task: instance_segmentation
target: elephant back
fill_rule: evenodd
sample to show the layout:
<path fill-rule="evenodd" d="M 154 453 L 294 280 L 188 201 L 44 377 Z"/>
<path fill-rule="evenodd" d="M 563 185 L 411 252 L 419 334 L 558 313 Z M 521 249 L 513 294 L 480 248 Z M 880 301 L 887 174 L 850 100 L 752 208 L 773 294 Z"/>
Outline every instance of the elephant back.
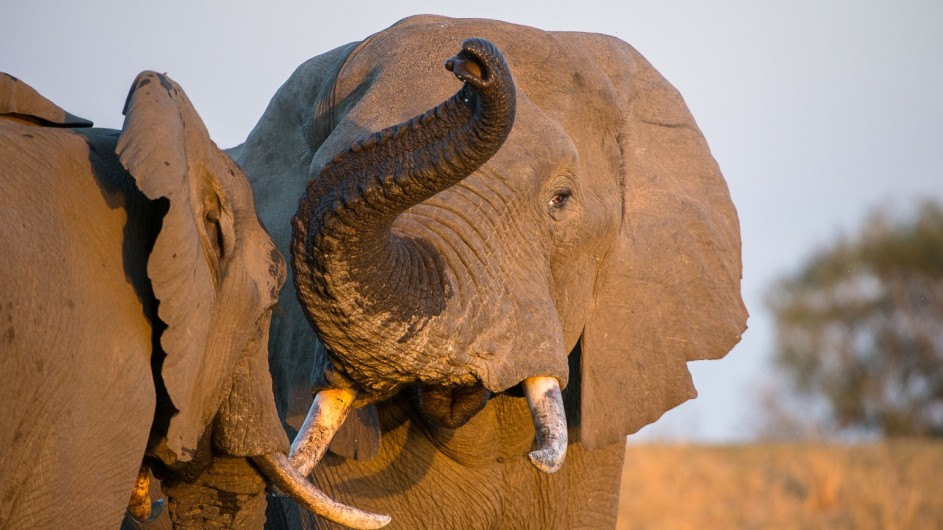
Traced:
<path fill-rule="evenodd" d="M 92 127 L 92 122 L 74 115 L 66 111 L 40 94 L 30 86 L 11 75 L 0 72 L 0 116 L 11 119 L 48 126 L 71 127 Z"/>

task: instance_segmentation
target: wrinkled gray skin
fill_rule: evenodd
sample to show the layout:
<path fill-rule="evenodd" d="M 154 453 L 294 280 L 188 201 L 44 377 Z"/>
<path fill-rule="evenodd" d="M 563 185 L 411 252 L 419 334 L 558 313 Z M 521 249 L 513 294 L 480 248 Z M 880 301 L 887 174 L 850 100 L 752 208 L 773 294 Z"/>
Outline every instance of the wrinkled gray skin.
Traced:
<path fill-rule="evenodd" d="M 170 511 L 179 527 L 202 527 L 209 522 L 234 522 L 260 527 L 265 513 L 265 482 L 245 457 L 288 451 L 288 441 L 275 412 L 267 361 L 268 322 L 284 276 L 284 263 L 256 217 L 250 186 L 239 168 L 209 140 L 206 130 L 180 88 L 165 76 L 146 72 L 136 79 L 125 109 L 126 119 L 123 131 L 90 128 L 91 123 L 66 113 L 17 79 L 0 73 L 0 334 L 0 528 L 116 528 L 121 524 L 142 460 L 163 478 Z"/>
<path fill-rule="evenodd" d="M 3 118 L 2 240 L 3 322 L 1 443 L 9 449 L 0 458 L 0 525 L 114 527 L 119 519 L 143 456 L 163 475 L 178 525 L 198 527 L 217 522 L 259 527 L 263 482 L 244 457 L 288 449 L 271 406 L 270 386 L 289 433 L 302 422 L 313 391 L 332 386 L 356 390 L 358 407 L 312 476 L 328 493 L 355 506 L 393 515 L 392 527 L 532 528 L 613 526 L 624 437 L 695 394 L 685 362 L 722 356 L 737 342 L 746 318 L 740 295 L 739 223 L 720 173 L 680 96 L 629 45 L 600 35 L 552 33 L 495 22 L 415 17 L 369 38 L 310 60 L 285 83 L 244 145 L 230 152 L 250 177 L 260 217 L 282 253 L 293 256 L 294 276 L 279 293 L 279 308 L 268 312 L 282 277 L 279 260 L 252 214 L 252 197 L 235 167 L 210 143 L 192 108 L 172 82 L 159 76 L 139 78 L 132 93 L 172 96 L 156 107 L 133 95 L 124 131 L 78 130 L 74 118 L 57 109 L 51 115 L 17 108 Z M 550 476 L 526 461 L 536 434 L 518 383 L 536 377 L 555 378 L 564 389 L 570 445 L 564 467 Z M 309 517 L 284 498 L 268 503 L 271 527 L 298 527 Z M 462 43 L 478 35 L 501 50 L 470 58 Z M 76 495 L 92 474 L 102 486 L 98 496 Z M 271 315 L 270 384 L 265 368 L 266 327 Z M 452 75 L 441 68 L 450 55 Z"/>
<path fill-rule="evenodd" d="M 279 410 L 291 433 L 303 420 L 314 390 L 330 387 L 355 388 L 359 405 L 312 476 L 324 490 L 351 505 L 393 516 L 392 528 L 602 528 L 614 526 L 625 437 L 695 394 L 685 362 L 722 357 L 740 338 L 747 316 L 740 297 L 740 244 L 738 220 L 722 176 L 681 97 L 633 48 L 612 37 L 578 33 L 551 33 L 494 21 L 412 17 L 359 43 L 344 46 L 306 62 L 282 86 L 246 142 L 230 152 L 251 180 L 261 218 L 282 253 L 293 256 L 293 277 L 281 291 L 271 330 L 270 363 Z M 570 444 L 564 468 L 552 475 L 540 473 L 526 459 L 535 431 L 518 383 L 535 375 L 556 378 L 564 389 Z M 504 55 L 509 73 L 497 79 L 514 92 L 511 105 L 484 103 L 487 88 L 463 94 L 463 84 L 484 86 L 500 67 L 466 66 L 465 79 L 442 68 L 470 36 L 488 39 Z M 268 505 L 270 528 L 298 527 L 305 515 L 284 498 Z M 487 128 L 512 108 L 515 115 L 507 139 Z"/>

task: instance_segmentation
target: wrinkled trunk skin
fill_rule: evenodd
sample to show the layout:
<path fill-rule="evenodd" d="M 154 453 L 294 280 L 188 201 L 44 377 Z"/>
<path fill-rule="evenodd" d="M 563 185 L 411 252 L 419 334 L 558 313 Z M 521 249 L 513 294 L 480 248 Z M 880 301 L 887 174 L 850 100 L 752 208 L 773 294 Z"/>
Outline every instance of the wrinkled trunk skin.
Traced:
<path fill-rule="evenodd" d="M 176 529 L 202 529 L 206 528 L 235 529 L 256 529 L 264 527 L 266 504 L 266 481 L 245 457 L 215 457 L 209 468 L 193 483 L 181 482 L 162 486 L 167 497 L 169 517 Z"/>
<path fill-rule="evenodd" d="M 515 88 L 503 56 L 493 45 L 480 39 L 468 39 L 461 52 L 445 64 L 464 84 L 457 94 L 422 115 L 379 132 L 340 154 L 309 184 L 293 223 L 294 231 L 292 246 L 297 291 L 308 316 L 345 374 L 378 398 L 387 397 L 404 384 L 417 380 L 443 384 L 475 384 L 467 367 L 437 360 L 430 361 L 421 350 L 442 349 L 424 343 L 434 334 L 424 329 L 433 318 L 442 314 L 452 293 L 441 254 L 428 241 L 392 231 L 394 220 L 405 210 L 462 180 L 495 155 L 511 130 L 516 108 Z M 409 271 L 408 278 L 390 278 L 390 271 Z"/>

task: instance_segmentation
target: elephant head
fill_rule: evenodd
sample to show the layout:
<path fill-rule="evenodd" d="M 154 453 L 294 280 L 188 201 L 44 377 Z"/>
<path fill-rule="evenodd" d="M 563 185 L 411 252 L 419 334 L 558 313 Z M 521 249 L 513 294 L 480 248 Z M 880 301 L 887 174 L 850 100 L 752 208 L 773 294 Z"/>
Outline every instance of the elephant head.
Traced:
<path fill-rule="evenodd" d="M 377 527 L 387 520 L 334 503 L 287 464 L 288 441 L 276 412 L 268 363 L 268 338 L 273 306 L 286 275 L 284 261 L 257 219 L 251 187 L 241 169 L 211 141 L 197 113 L 179 86 L 164 75 L 146 71 L 137 77 L 127 98 L 123 131 L 90 128 L 91 123 L 68 114 L 17 79 L 0 73 L 0 159 L 2 175 L 3 308 L 9 331 L 2 343 L 3 402 L 7 410 L 0 425 L 9 457 L 0 459 L 1 526 L 32 522 L 44 527 L 58 518 L 83 527 L 116 526 L 112 517 L 131 496 L 131 512 L 140 517 L 152 516 L 147 481 L 151 467 L 170 498 L 170 515 L 176 527 L 259 526 L 264 519 L 266 485 L 273 484 L 321 515 L 356 526 Z M 68 501 L 47 507 L 35 499 L 57 498 L 49 488 L 78 488 L 88 472 L 101 479 L 95 487 L 101 498 L 77 517 Z M 84 473 L 70 472 L 75 465 L 87 466 Z"/>
<path fill-rule="evenodd" d="M 415 16 L 363 41 L 302 66 L 283 87 L 239 153 L 249 174 L 292 175 L 307 167 L 307 183 L 293 221 L 291 248 L 298 299 L 329 353 L 331 363 L 314 375 L 321 392 L 292 448 L 293 463 L 305 473 L 316 464 L 347 411 L 409 389 L 429 422 L 454 428 L 471 418 L 494 393 L 523 391 L 532 406 L 539 448 L 529 456 L 538 469 L 553 471 L 562 464 L 568 438 L 559 389 L 567 387 L 570 430 L 587 449 L 614 444 L 695 394 L 686 361 L 720 358 L 738 342 L 747 317 L 740 295 L 741 262 L 738 219 L 721 173 L 680 95 L 631 47 L 615 38 L 579 33 L 552 33 L 498 22 Z"/>
<path fill-rule="evenodd" d="M 164 327 L 160 334 L 160 383 L 174 408 L 159 442 L 152 443 L 154 454 L 168 466 L 193 460 L 206 429 L 218 420 L 214 441 L 226 454 L 242 456 L 278 451 L 283 437 L 279 431 L 265 431 L 279 422 L 273 421 L 274 405 L 267 397 L 267 338 L 271 311 L 284 278 L 284 263 L 265 231 L 257 221 L 251 191 L 238 166 L 216 148 L 184 92 L 168 77 L 147 71 L 137 78 L 126 103 L 124 128 L 117 145 L 118 157 L 147 199 L 163 201 L 167 207 L 147 262 L 147 271 L 158 305 L 157 314 Z M 247 428 L 261 425 L 263 436 L 249 436 Z"/>

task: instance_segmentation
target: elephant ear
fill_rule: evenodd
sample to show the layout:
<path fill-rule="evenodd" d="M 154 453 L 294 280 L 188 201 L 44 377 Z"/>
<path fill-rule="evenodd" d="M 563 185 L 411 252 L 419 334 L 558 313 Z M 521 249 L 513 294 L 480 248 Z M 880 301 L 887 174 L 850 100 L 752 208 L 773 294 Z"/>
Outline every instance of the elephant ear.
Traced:
<path fill-rule="evenodd" d="M 741 265 L 739 223 L 726 183 L 701 133 L 679 93 L 634 49 L 616 38 L 576 33 L 570 36 L 595 57 L 597 64 L 611 80 L 621 115 L 619 139 L 623 165 L 622 183 L 623 209 L 619 237 L 597 273 L 594 302 L 581 339 L 581 404 L 580 439 L 589 449 L 623 441 L 625 436 L 658 419 L 664 412 L 697 395 L 686 365 L 687 361 L 722 358 L 740 339 L 748 316 L 740 295 Z"/>
<path fill-rule="evenodd" d="M 258 221 L 248 181 L 238 166 L 211 141 L 204 125 L 182 89 L 166 76 L 146 71 L 136 78 L 125 106 L 125 124 L 116 150 L 121 162 L 134 178 L 138 187 L 149 199 L 166 201 L 167 209 L 147 263 L 148 273 L 155 296 L 159 300 L 158 315 L 166 327 L 159 340 L 166 357 L 161 368 L 162 380 L 177 412 L 170 421 L 166 443 L 173 455 L 160 455 L 167 460 L 190 461 L 199 439 L 230 393 L 238 367 L 246 364 L 246 356 L 261 355 L 267 377 L 267 327 L 272 307 L 284 277 L 284 263 Z M 278 425 L 274 403 L 263 413 L 271 418 L 270 424 Z"/>
<path fill-rule="evenodd" d="M 92 122 L 76 116 L 64 110 L 40 94 L 30 86 L 13 76 L 0 71 L 0 116 L 42 126 L 65 127 L 92 127 Z"/>

